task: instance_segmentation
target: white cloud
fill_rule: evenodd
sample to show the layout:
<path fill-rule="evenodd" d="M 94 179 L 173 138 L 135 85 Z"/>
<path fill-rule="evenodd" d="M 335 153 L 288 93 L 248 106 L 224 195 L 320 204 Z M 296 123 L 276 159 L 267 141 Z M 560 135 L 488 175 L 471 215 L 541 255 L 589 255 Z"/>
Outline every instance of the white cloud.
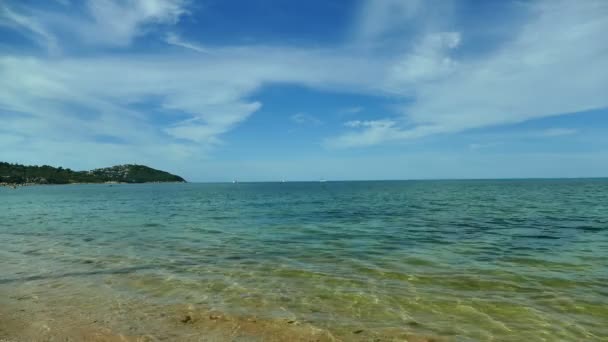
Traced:
<path fill-rule="evenodd" d="M 357 120 L 345 122 L 345 127 L 357 129 L 337 137 L 328 139 L 324 142 L 326 146 L 332 148 L 339 148 L 362 147 L 374 145 L 382 143 L 418 138 L 435 133 L 438 127 L 433 126 L 420 126 L 410 129 L 401 129 L 398 122 L 390 119 L 382 119 L 384 120 L 361 121 Z"/>
<path fill-rule="evenodd" d="M 183 40 L 180 36 L 174 33 L 168 33 L 165 38 L 165 40 L 168 44 L 177 46 L 192 50 L 201 53 L 210 53 L 210 50 L 207 49 L 198 44 L 197 44 Z"/>
<path fill-rule="evenodd" d="M 104 43 L 109 45 L 126 46 L 137 36 L 145 33 L 147 28 L 146 25 L 154 24 L 171 25 L 177 23 L 181 16 L 187 13 L 184 0 L 131 0 L 127 1 L 111 0 L 89 0 L 87 6 L 90 14 L 93 19 L 93 24 L 89 28 L 82 31 L 86 38 L 91 39 L 96 43 Z"/>
<path fill-rule="evenodd" d="M 552 129 L 547 129 L 539 133 L 540 136 L 545 137 L 557 137 L 561 136 L 574 135 L 578 133 L 578 130 L 574 129 L 564 128 L 550 128 Z"/>
<path fill-rule="evenodd" d="M 529 119 L 608 106 L 608 100 L 603 91 L 608 85 L 608 53 L 603 45 L 599 43 L 608 27 L 608 7 L 605 2 L 594 3 L 590 1 L 583 3 L 568 2 L 544 4 L 537 7 L 538 17 L 527 25 L 516 39 L 489 58 L 463 65 L 455 75 L 421 88 L 413 106 L 406 109 L 409 118 L 416 122 L 431 122 L 444 127 L 446 131 L 525 121 Z"/>
<path fill-rule="evenodd" d="M 391 91 L 400 94 L 408 93 L 408 89 L 420 86 L 422 83 L 435 80 L 439 78 L 448 76 L 449 74 L 457 69 L 458 65 L 449 55 L 449 50 L 456 48 L 460 43 L 461 38 L 459 32 L 441 32 L 426 35 L 414 48 L 412 52 L 409 52 L 394 63 L 387 71 L 386 87 Z"/>
<path fill-rule="evenodd" d="M 323 122 L 319 119 L 309 114 L 303 113 L 297 113 L 293 115 L 292 114 L 291 119 L 292 121 L 298 124 L 319 125 L 321 125 Z"/>
<path fill-rule="evenodd" d="M 424 6 L 423 1 L 417 0 L 392 0 L 376 1 L 372 0 L 364 2 L 360 10 L 360 14 L 359 23 L 356 28 L 357 39 L 369 42 L 380 39 L 380 37 L 400 28 L 416 17 L 419 12 Z"/>
<path fill-rule="evenodd" d="M 361 130 L 345 134 L 337 138 L 328 140 L 326 143 L 327 147 L 336 148 L 367 146 L 374 145 L 382 142 L 394 140 L 400 133 L 399 129 L 396 126 L 396 122 L 391 120 L 363 121 L 349 121 L 345 123 L 345 126 L 352 128 L 364 128 Z"/>
<path fill-rule="evenodd" d="M 608 4 L 604 1 L 569 2 L 542 1 L 531 5 L 530 9 L 535 15 L 514 38 L 492 54 L 480 59 L 456 61 L 448 60 L 447 64 L 435 62 L 447 60 L 440 53 L 433 54 L 419 62 L 420 68 L 414 68 L 414 74 L 407 68 L 401 69 L 393 67 L 392 81 L 383 84 L 392 92 L 396 89 L 412 96 L 413 103 L 402 108 L 403 117 L 394 120 L 399 122 L 383 129 L 391 132 L 385 136 L 406 139 L 421 136 L 422 131 L 430 134 L 462 131 L 468 129 L 521 122 L 532 119 L 608 107 L 608 98 L 605 93 L 608 88 L 608 50 L 603 42 L 608 31 Z M 369 127 L 365 130 L 349 132 L 333 139 L 342 147 L 366 145 L 370 142 L 381 143 L 396 138 L 381 138 L 377 127 Z M 454 46 L 459 39 L 448 39 L 447 47 Z M 422 70 L 422 78 L 415 74 L 416 70 Z M 369 136 L 379 136 L 373 140 Z"/>
<path fill-rule="evenodd" d="M 207 112 L 202 113 L 196 117 L 176 124 L 172 127 L 166 129 L 165 131 L 172 136 L 177 138 L 191 140 L 200 143 L 204 143 L 211 145 L 219 143 L 218 136 L 228 131 L 261 107 L 261 102 L 254 102 L 252 103 L 242 103 L 218 106 L 212 106 L 206 107 Z"/>
<path fill-rule="evenodd" d="M 85 46 L 122 47 L 128 47 L 136 37 L 144 35 L 151 31 L 157 26 L 175 25 L 181 17 L 188 14 L 186 0 L 89 0 L 85 2 L 84 13 L 69 15 L 57 12 L 48 12 L 35 9 L 22 9 L 19 13 L 5 5 L 0 5 L 0 24 L 9 25 L 21 30 L 39 44 L 47 48 L 51 53 L 56 54 L 60 49 L 60 42 L 56 37 L 60 35 L 66 35 L 70 38 L 65 40 L 71 44 L 78 43 Z M 75 10 L 74 6 L 68 2 L 61 1 L 68 11 Z"/>
<path fill-rule="evenodd" d="M 53 34 L 49 32 L 47 28 L 34 17 L 20 14 L 12 10 L 5 4 L 0 4 L 0 27 L 2 25 L 14 28 L 18 31 L 34 40 L 40 45 L 46 48 L 50 54 L 56 54 L 60 51 L 56 37 Z"/>
<path fill-rule="evenodd" d="M 365 108 L 361 106 L 353 106 L 355 107 L 350 107 L 344 108 L 339 111 L 339 114 L 347 115 L 356 114 L 363 112 Z"/>
<path fill-rule="evenodd" d="M 125 156 L 133 156 L 140 150 L 143 156 L 156 147 L 174 145 L 182 147 L 172 149 L 174 155 L 194 157 L 208 153 L 209 149 L 221 142 L 221 135 L 243 122 L 263 104 L 248 97 L 267 83 L 295 83 L 323 89 L 357 89 L 362 92 L 366 85 L 360 78 L 349 71 L 357 69 L 366 72 L 362 61 L 330 51 L 258 47 L 216 48 L 212 54 L 187 54 L 131 55 L 49 59 L 29 57 L 25 58 L 5 56 L 0 58 L 0 110 L 4 130 L 26 137 L 26 144 L 7 146 L 1 156 L 6 159 L 7 151 L 14 148 L 22 152 L 21 156 L 34 155 L 46 155 L 75 168 L 88 161 L 83 160 L 75 164 L 69 155 L 54 154 L 50 149 L 69 146 L 74 154 L 91 155 L 89 151 L 112 153 L 131 149 Z M 94 140 L 99 136 L 119 137 L 123 144 L 100 144 Z M 157 158 L 166 160 L 168 156 L 156 154 Z M 95 143 L 104 147 L 92 148 Z M 41 139 L 49 143 L 38 143 Z"/>

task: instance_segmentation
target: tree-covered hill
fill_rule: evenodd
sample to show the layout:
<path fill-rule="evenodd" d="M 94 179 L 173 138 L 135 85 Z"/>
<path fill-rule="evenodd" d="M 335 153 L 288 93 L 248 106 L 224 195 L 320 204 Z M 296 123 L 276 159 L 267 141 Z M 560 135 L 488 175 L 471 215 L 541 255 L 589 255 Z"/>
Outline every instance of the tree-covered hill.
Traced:
<path fill-rule="evenodd" d="M 60 167 L 52 167 L 47 165 L 39 166 L 29 166 L 0 162 L 0 183 L 15 184 L 59 184 L 82 183 L 101 183 L 110 182 L 133 183 L 160 182 L 186 182 L 182 177 L 158 170 L 142 165 L 127 164 L 87 171 L 75 171 Z"/>

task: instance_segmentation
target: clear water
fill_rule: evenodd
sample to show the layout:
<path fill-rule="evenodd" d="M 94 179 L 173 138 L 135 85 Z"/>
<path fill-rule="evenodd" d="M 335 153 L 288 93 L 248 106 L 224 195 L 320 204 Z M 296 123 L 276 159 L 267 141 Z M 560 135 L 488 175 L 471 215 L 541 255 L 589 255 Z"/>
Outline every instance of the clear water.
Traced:
<path fill-rule="evenodd" d="M 60 295 L 76 298 L 75 288 L 94 293 L 100 284 L 113 295 L 165 305 L 192 303 L 235 315 L 265 318 L 290 317 L 336 333 L 398 329 L 463 341 L 489 340 L 572 341 L 608 340 L 608 180 L 426 181 L 293 183 L 100 185 L 42 186 L 0 190 L 0 289 L 5 293 L 27 285 L 66 287 Z"/>

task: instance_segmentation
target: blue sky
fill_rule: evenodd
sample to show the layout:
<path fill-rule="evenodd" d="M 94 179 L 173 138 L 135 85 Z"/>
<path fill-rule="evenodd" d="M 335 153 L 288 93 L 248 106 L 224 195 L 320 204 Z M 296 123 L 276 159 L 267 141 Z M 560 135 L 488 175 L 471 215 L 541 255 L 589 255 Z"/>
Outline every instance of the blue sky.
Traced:
<path fill-rule="evenodd" d="M 482 178 L 538 177 L 608 177 L 608 1 L 422 1 L 410 0 L 357 1 L 81 0 L 3 0 L 0 9 L 0 160 L 30 164 L 46 164 L 83 169 L 126 163 L 141 163 L 174 172 L 194 181 L 262 180 Z"/>

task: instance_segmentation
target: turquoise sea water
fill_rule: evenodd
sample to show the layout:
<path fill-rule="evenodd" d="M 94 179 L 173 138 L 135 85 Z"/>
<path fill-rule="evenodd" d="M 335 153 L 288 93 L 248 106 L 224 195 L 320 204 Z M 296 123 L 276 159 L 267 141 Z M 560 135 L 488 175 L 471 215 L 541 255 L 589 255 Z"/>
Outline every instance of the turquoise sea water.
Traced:
<path fill-rule="evenodd" d="M 282 317 L 293 318 L 334 332 L 403 330 L 461 341 L 602 341 L 608 338 L 608 180 L 407 181 L 298 183 L 181 184 L 36 186 L 17 189 L 0 188 L 0 285 L 5 292 L 28 285 L 77 288 L 93 292 L 99 284 L 116 295 L 161 304 L 195 303 L 230 314 L 273 319 Z M 69 298 L 73 294 L 67 291 L 58 293 Z"/>

